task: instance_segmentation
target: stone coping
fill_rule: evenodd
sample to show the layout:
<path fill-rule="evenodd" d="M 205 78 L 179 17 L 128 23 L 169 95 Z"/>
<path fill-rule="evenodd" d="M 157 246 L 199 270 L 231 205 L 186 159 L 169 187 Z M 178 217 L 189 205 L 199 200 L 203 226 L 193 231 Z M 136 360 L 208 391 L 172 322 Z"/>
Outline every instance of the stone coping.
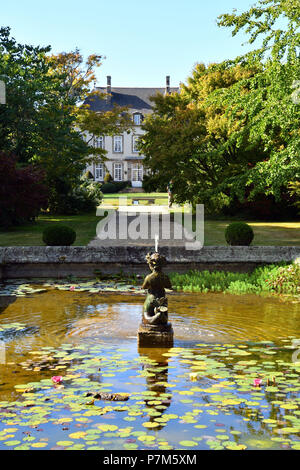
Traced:
<path fill-rule="evenodd" d="M 101 247 L 79 246 L 64 247 L 36 246 L 20 247 L 0 247 L 0 266 L 19 264 L 70 264 L 101 264 L 105 263 L 112 264 L 133 264 L 137 265 L 146 264 L 145 257 L 148 252 L 155 250 L 145 246 L 127 246 Z M 281 262 L 291 262 L 300 257 L 300 246 L 255 246 L 245 247 L 237 246 L 233 247 L 229 246 L 206 246 L 199 250 L 187 250 L 183 247 L 164 247 L 159 248 L 160 253 L 164 255 L 169 263 L 181 264 L 192 263 L 210 264 L 213 263 L 239 263 L 243 264 L 248 263 L 269 264 Z"/>

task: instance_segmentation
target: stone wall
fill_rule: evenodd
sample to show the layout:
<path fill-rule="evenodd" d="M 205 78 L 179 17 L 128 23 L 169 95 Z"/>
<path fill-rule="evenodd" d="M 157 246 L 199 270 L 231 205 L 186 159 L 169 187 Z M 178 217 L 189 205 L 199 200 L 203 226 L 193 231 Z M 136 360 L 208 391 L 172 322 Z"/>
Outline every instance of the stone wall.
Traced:
<path fill-rule="evenodd" d="M 10 278 L 29 277 L 64 277 L 71 274 L 78 276 L 94 276 L 95 270 L 105 273 L 117 273 L 121 271 L 132 273 L 144 273 L 148 271 L 145 257 L 150 248 L 146 247 L 68 247 L 42 247 L 0 247 L 0 279 Z M 188 251 L 180 247 L 163 247 L 159 250 L 168 260 L 168 271 L 186 272 L 191 269 L 225 270 L 246 272 L 253 270 L 256 266 L 281 262 L 291 262 L 300 256 L 300 247 L 279 247 L 269 246 L 237 247 L 209 246 L 197 251 Z"/>

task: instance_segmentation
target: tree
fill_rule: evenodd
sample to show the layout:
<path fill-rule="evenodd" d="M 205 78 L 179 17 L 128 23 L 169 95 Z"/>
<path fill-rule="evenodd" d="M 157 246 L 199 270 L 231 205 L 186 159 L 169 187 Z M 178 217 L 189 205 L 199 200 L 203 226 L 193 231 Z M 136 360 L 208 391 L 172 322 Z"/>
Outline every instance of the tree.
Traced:
<path fill-rule="evenodd" d="M 94 114 L 84 102 L 85 98 L 91 98 L 97 93 L 92 89 L 95 78 L 95 68 L 101 64 L 101 55 L 90 55 L 85 63 L 77 48 L 74 52 L 50 55 L 51 47 L 36 47 L 18 44 L 15 39 L 10 37 L 10 28 L 0 28 L 0 79 L 5 79 L 7 94 L 7 105 L 0 107 L 0 148 L 8 154 L 17 154 L 19 165 L 27 165 L 33 163 L 45 169 L 45 180 L 50 192 L 49 200 L 50 208 L 57 210 L 59 201 L 73 194 L 81 184 L 80 178 L 88 163 L 97 158 L 105 159 L 105 152 L 101 149 L 96 149 L 83 139 L 83 134 L 90 130 L 96 135 L 101 135 L 128 127 L 129 120 L 124 109 L 115 109 L 103 116 Z"/>
<path fill-rule="evenodd" d="M 50 190 L 50 202 L 53 198 L 64 181 L 70 186 L 76 184 L 85 167 L 87 158 L 89 154 L 89 148 L 75 127 L 76 118 L 70 111 L 76 103 L 76 98 L 67 95 L 65 84 L 65 75 L 52 69 L 47 55 L 50 51 L 50 47 L 44 48 L 18 44 L 10 35 L 10 28 L 0 28 L 0 74 L 6 82 L 7 104 L 0 107 L 0 133 L 1 149 L 9 155 L 14 154 L 18 155 L 18 163 L 24 166 L 33 163 L 44 169 L 45 173 L 45 180 Z"/>
<path fill-rule="evenodd" d="M 89 55 L 85 62 L 78 48 L 68 53 L 63 52 L 56 55 L 52 55 L 48 58 L 53 74 L 60 73 L 64 78 L 63 85 L 66 96 L 73 99 L 73 105 L 68 112 L 75 116 L 77 129 L 83 137 L 89 135 L 86 141 L 88 145 L 92 144 L 95 137 L 106 135 L 114 135 L 125 131 L 129 131 L 132 127 L 132 119 L 126 107 L 114 106 L 111 110 L 99 113 L 91 110 L 90 103 L 97 98 L 106 99 L 106 94 L 102 93 L 95 88 L 96 79 L 95 68 L 100 67 L 102 62 L 102 56 L 95 54 Z M 90 146 L 89 151 L 89 162 L 94 161 L 105 160 L 105 156 L 107 152 L 103 149 Z"/>
<path fill-rule="evenodd" d="M 299 121 L 300 117 L 300 108 L 297 98 L 297 81 L 300 76 L 300 59 L 299 55 L 300 37 L 300 0 L 261 0 L 247 12 L 240 14 L 235 13 L 222 15 L 219 19 L 219 26 L 234 27 L 232 34 L 235 35 L 244 28 L 250 36 L 249 43 L 254 43 L 257 39 L 262 39 L 260 47 L 243 56 L 236 59 L 234 64 L 263 64 L 260 72 L 248 80 L 249 93 L 241 96 L 239 84 L 231 88 L 227 96 L 223 97 L 231 111 L 233 118 L 238 111 L 242 116 L 247 117 L 247 125 L 237 134 L 237 138 L 241 138 L 243 132 L 248 132 L 250 141 L 255 141 L 258 137 L 262 140 L 267 157 L 256 164 L 235 181 L 236 191 L 242 196 L 244 186 L 250 188 L 250 198 L 261 192 L 275 196 L 279 202 L 283 190 L 287 188 L 290 181 L 296 181 L 300 179 L 300 159 L 299 155 L 300 141 Z M 223 65 L 232 66 L 232 61 Z"/>
<path fill-rule="evenodd" d="M 140 148 L 146 155 L 146 161 L 155 179 L 173 180 L 175 197 L 178 202 L 203 202 L 214 209 L 223 206 L 238 198 L 240 202 L 263 196 L 275 197 L 278 202 L 287 190 L 289 182 L 300 180 L 300 160 L 299 156 L 300 140 L 299 124 L 300 112 L 297 84 L 300 76 L 299 50 L 300 40 L 299 28 L 300 18 L 299 1 L 289 1 L 261 0 L 258 5 L 238 16 L 237 12 L 219 17 L 219 26 L 234 27 L 233 36 L 243 28 L 250 34 L 250 44 L 264 36 L 260 47 L 241 57 L 205 67 L 202 63 L 196 66 L 187 84 L 182 86 L 179 95 L 154 98 L 154 113 L 145 123 L 146 134 Z"/>
<path fill-rule="evenodd" d="M 174 185 L 175 198 L 177 202 L 203 203 L 212 208 L 221 207 L 229 202 L 230 196 L 228 189 L 224 183 L 239 174 L 245 166 L 252 165 L 264 154 L 259 141 L 251 145 L 245 135 L 238 143 L 234 137 L 237 130 L 244 126 L 244 120 L 237 116 L 235 121 L 230 122 L 226 114 L 227 110 L 219 99 L 219 92 L 223 93 L 234 84 L 243 81 L 257 72 L 253 69 L 240 66 L 232 67 L 222 71 L 212 65 L 207 67 L 203 64 L 198 64 L 194 69 L 192 75 L 188 80 L 187 85 L 182 85 L 180 93 L 164 96 L 158 95 L 153 99 L 154 103 L 153 113 L 145 122 L 144 127 L 146 133 L 142 140 L 141 149 L 146 155 L 145 162 L 152 172 L 152 180 L 162 179 L 166 185 L 172 178 Z M 244 94 L 248 91 L 245 87 Z"/>
<path fill-rule="evenodd" d="M 5 227 L 33 221 L 39 213 L 41 209 L 46 209 L 47 205 L 48 190 L 44 182 L 44 172 L 30 164 L 25 168 L 17 168 L 17 158 L 14 156 L 9 156 L 3 152 L 0 152 L 0 166 L 1 170 L 0 175 L 0 226 Z"/>
<path fill-rule="evenodd" d="M 300 214 L 300 181 L 298 181 L 296 182 L 290 183 L 289 187 L 291 195 L 295 197 L 295 198 L 296 199 L 294 204 L 298 209 Z"/>

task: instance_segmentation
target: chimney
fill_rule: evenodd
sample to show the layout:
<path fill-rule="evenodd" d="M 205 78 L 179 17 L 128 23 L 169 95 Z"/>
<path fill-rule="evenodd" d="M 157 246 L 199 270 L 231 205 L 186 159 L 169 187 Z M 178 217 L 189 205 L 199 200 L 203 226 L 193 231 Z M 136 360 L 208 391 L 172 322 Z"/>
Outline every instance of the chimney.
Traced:
<path fill-rule="evenodd" d="M 107 76 L 107 85 L 106 90 L 107 96 L 106 98 L 109 103 L 111 100 L 111 76 Z"/>
<path fill-rule="evenodd" d="M 170 76 L 166 76 L 166 83 L 165 94 L 167 94 L 165 95 L 170 94 Z"/>

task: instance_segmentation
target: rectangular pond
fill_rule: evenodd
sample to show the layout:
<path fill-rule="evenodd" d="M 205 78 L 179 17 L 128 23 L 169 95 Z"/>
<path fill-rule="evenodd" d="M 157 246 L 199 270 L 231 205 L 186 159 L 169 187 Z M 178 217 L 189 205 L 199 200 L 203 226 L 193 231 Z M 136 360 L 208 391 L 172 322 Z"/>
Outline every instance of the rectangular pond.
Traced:
<path fill-rule="evenodd" d="M 0 449 L 110 449 L 162 449 L 221 449 L 300 449 L 300 351 L 300 303 L 292 299 L 251 295 L 197 294 L 169 293 L 169 318 L 174 328 L 174 347 L 167 349 L 150 348 L 137 349 L 137 334 L 145 296 L 141 289 L 123 282 L 63 281 L 35 281 L 17 280 L 0 285 Z"/>

